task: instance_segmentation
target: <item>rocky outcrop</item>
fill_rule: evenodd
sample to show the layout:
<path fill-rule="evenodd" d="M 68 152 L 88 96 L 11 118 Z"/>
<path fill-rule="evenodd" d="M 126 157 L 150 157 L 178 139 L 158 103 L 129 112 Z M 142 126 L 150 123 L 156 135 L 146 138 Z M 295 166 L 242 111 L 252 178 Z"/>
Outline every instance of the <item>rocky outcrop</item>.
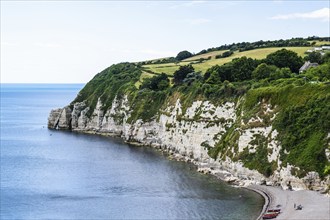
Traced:
<path fill-rule="evenodd" d="M 48 121 L 48 126 L 49 128 L 58 129 L 67 130 L 71 129 L 72 113 L 72 112 L 69 106 L 67 106 L 62 109 L 58 109 L 52 110 L 49 116 Z"/>
<path fill-rule="evenodd" d="M 51 110 L 51 111 L 48 118 L 48 128 L 50 128 L 54 129 L 58 128 L 58 124 L 60 116 L 61 116 L 62 110 L 61 108 L 57 108 L 59 109 L 55 109 Z"/>
<path fill-rule="evenodd" d="M 160 110 L 157 119 L 146 122 L 140 119 L 132 123 L 128 123 L 131 113 L 127 95 L 120 99 L 115 98 L 110 108 L 104 112 L 102 103 L 99 98 L 95 108 L 89 116 L 90 111 L 85 102 L 75 103 L 72 110 L 68 107 L 51 111 L 48 121 L 48 128 L 65 129 L 72 129 L 73 131 L 94 132 L 104 133 L 121 136 L 126 141 L 149 145 L 167 151 L 174 157 L 195 163 L 199 171 L 215 175 L 229 182 L 233 182 L 240 185 L 247 185 L 252 183 L 274 185 L 280 185 L 284 188 L 321 190 L 326 188 L 330 183 L 329 178 L 322 182 L 316 172 L 310 172 L 303 178 L 298 178 L 292 174 L 294 170 L 299 168 L 289 165 L 282 167 L 279 155 L 281 146 L 277 139 L 277 131 L 272 128 L 272 122 L 276 116 L 275 110 L 276 106 L 271 106 L 265 102 L 259 103 L 261 111 L 249 120 L 244 122 L 244 112 L 238 113 L 238 104 L 233 102 L 226 102 L 217 106 L 207 101 L 195 101 L 190 107 L 183 111 L 180 100 L 176 100 L 175 105 L 169 105 L 166 109 Z M 267 178 L 255 170 L 246 168 L 241 160 L 234 160 L 235 156 L 244 151 L 251 153 L 255 152 L 259 143 L 256 139 L 256 134 L 265 141 L 268 153 L 267 158 L 270 163 L 276 163 L 278 167 L 271 176 Z M 211 158 L 209 154 L 210 149 L 214 148 L 224 135 L 236 122 L 240 128 L 235 130 L 237 137 L 237 143 L 228 143 L 226 151 L 218 154 L 217 158 Z"/>

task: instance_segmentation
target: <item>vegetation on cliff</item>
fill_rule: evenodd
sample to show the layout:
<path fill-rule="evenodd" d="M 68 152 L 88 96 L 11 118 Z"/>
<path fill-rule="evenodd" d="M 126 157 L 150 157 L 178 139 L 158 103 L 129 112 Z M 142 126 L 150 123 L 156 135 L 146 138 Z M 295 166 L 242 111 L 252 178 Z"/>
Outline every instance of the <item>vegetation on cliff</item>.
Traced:
<path fill-rule="evenodd" d="M 139 80 L 141 73 L 141 69 L 134 64 L 128 63 L 121 63 L 119 64 L 113 65 L 99 73 L 90 81 L 86 85 L 79 93 L 76 98 L 71 104 L 72 105 L 77 102 L 81 102 L 86 101 L 86 105 L 90 107 L 89 114 L 90 115 L 95 107 L 99 97 L 101 100 L 104 104 L 104 110 L 108 109 L 111 105 L 112 102 L 117 95 L 120 96 L 127 93 L 130 93 L 136 90 L 134 84 L 135 82 Z"/>
<path fill-rule="evenodd" d="M 126 94 L 131 108 L 131 113 L 128 122 L 133 123 L 140 118 L 145 122 L 157 119 L 161 111 L 169 105 L 173 105 L 179 97 L 181 101 L 183 113 L 195 100 L 207 100 L 217 105 L 229 101 L 237 102 L 237 111 L 238 119 L 226 131 L 213 148 L 209 148 L 209 155 L 215 159 L 229 157 L 233 160 L 241 160 L 246 167 L 257 170 L 266 176 L 270 176 L 278 166 L 276 161 L 269 162 L 266 156 L 270 153 L 267 147 L 268 137 L 255 135 L 253 144 L 257 145 L 256 151 L 252 153 L 245 149 L 242 153 L 237 153 L 239 133 L 241 126 L 240 120 L 245 122 L 255 115 L 261 116 L 263 126 L 270 125 L 278 132 L 278 140 L 281 145 L 280 158 L 284 166 L 289 164 L 300 168 L 292 174 L 302 177 L 309 171 L 316 171 L 323 177 L 329 174 L 330 166 L 325 154 L 325 150 L 328 146 L 330 126 L 330 55 L 319 56 L 314 54 L 302 58 L 300 54 L 284 48 L 278 48 L 259 59 L 244 56 L 228 59 L 236 54 L 229 53 L 215 60 L 227 59 L 225 63 L 214 65 L 204 71 L 200 71 L 196 63 L 186 62 L 184 66 L 182 63 L 169 71 L 160 72 L 150 71 L 159 67 L 159 63 L 149 64 L 145 62 L 135 63 L 122 63 L 114 65 L 97 74 L 80 92 L 77 97 L 72 103 L 85 101 L 90 108 L 89 115 L 91 114 L 99 97 L 103 104 L 103 110 L 109 109 L 116 96 L 119 98 Z M 243 43 L 219 48 L 231 51 L 236 46 L 235 50 L 252 52 L 256 48 L 264 48 L 268 45 L 275 46 L 282 43 L 286 46 L 310 46 L 309 40 L 276 41 L 276 45 L 262 41 L 252 44 Z M 260 105 L 263 102 L 269 103 L 274 109 L 276 116 L 272 123 L 270 117 L 260 113 Z M 318 60 L 320 66 L 309 69 L 302 73 L 298 72 L 303 63 L 303 59 L 308 60 Z M 182 51 L 176 59 L 181 60 L 194 57 L 189 51 Z M 229 147 L 234 147 L 236 154 L 225 149 Z M 215 48 L 205 52 L 216 52 Z M 201 51 L 198 56 L 205 53 Z M 254 45 L 250 50 L 249 45 Z M 199 60 L 202 64 L 205 60 Z"/>

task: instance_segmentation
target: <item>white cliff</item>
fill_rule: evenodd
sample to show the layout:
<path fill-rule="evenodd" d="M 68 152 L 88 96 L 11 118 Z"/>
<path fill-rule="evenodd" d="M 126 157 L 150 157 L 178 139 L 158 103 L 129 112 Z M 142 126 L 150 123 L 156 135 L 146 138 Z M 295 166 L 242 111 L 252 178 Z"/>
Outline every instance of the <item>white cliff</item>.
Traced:
<path fill-rule="evenodd" d="M 229 182 L 235 182 L 241 185 L 246 185 L 252 183 L 266 183 L 272 185 L 280 185 L 284 188 L 304 189 L 309 188 L 320 189 L 330 182 L 321 181 L 317 173 L 313 172 L 308 173 L 305 178 L 300 179 L 292 174 L 294 169 L 300 169 L 289 165 L 285 167 L 281 167 L 280 154 L 281 146 L 277 139 L 278 132 L 272 128 L 271 122 L 276 118 L 275 108 L 265 102 L 259 103 L 262 110 L 245 124 L 241 118 L 244 114 L 237 116 L 238 104 L 233 102 L 226 102 L 220 105 L 216 106 L 208 101 L 196 101 L 184 111 L 178 98 L 175 105 L 171 105 L 160 111 L 157 119 L 146 122 L 140 119 L 132 123 L 128 123 L 131 113 L 128 97 L 116 98 L 109 109 L 104 112 L 102 103 L 100 99 L 92 113 L 88 116 L 89 109 L 84 102 L 74 104 L 72 112 L 68 107 L 54 110 L 50 113 L 48 128 L 70 128 L 75 131 L 90 131 L 121 136 L 125 141 L 134 142 L 159 148 L 167 151 L 174 156 L 196 164 L 199 171 L 213 174 Z M 246 168 L 241 160 L 233 160 L 229 155 L 237 155 L 245 150 L 253 154 L 260 144 L 256 139 L 256 135 L 262 136 L 267 144 L 268 153 L 267 158 L 269 162 L 276 162 L 278 167 L 268 179 L 257 171 Z M 209 155 L 209 150 L 216 146 L 223 136 L 236 121 L 242 126 L 238 131 L 239 136 L 236 144 L 227 146 L 227 153 L 219 153 L 217 158 L 213 159 Z M 265 122 L 264 116 L 269 118 L 269 122 Z M 330 155 L 328 150 L 326 155 Z"/>

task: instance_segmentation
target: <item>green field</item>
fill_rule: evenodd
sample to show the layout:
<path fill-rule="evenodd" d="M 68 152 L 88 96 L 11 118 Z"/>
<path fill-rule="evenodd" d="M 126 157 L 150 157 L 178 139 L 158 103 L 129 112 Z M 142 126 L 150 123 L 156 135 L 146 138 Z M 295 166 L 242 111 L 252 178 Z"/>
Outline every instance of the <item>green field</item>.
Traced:
<path fill-rule="evenodd" d="M 173 63 L 159 64 L 151 64 L 145 65 L 142 67 L 149 71 L 151 71 L 155 73 L 159 73 L 159 74 L 163 72 L 169 75 L 173 75 L 174 72 L 178 69 L 180 65 L 186 65 L 190 63 L 191 62 L 181 62 L 177 64 Z"/>
<path fill-rule="evenodd" d="M 139 88 L 142 83 L 144 80 L 144 79 L 153 77 L 155 75 L 147 72 L 142 72 L 142 73 L 140 77 L 139 82 L 138 80 L 135 84 L 136 88 Z"/>
<path fill-rule="evenodd" d="M 179 67 L 183 65 L 192 64 L 196 71 L 200 71 L 203 73 L 205 73 L 207 69 L 215 65 L 222 65 L 233 60 L 235 58 L 239 58 L 244 56 L 249 57 L 255 59 L 261 59 L 266 58 L 267 55 L 276 51 L 284 48 L 296 52 L 300 56 L 304 57 L 307 50 L 313 47 L 277 47 L 275 48 L 263 48 L 240 52 L 236 52 L 232 55 L 230 57 L 215 59 L 215 56 L 226 51 L 215 51 L 208 53 L 191 57 L 179 63 L 154 64 L 144 65 L 143 67 L 148 71 L 156 73 L 161 73 L 163 72 L 169 75 L 173 75 L 173 74 Z M 208 57 L 211 56 L 211 59 L 200 63 L 192 60 L 197 60 L 201 58 L 206 58 Z"/>
<path fill-rule="evenodd" d="M 316 42 L 314 46 L 315 46 L 330 45 L 330 41 L 321 41 L 315 40 L 317 41 L 309 41 L 310 43 L 315 42 Z"/>
<path fill-rule="evenodd" d="M 201 58 L 206 59 L 210 57 L 212 58 L 210 59 L 215 59 L 215 56 L 220 55 L 221 55 L 225 52 L 229 50 L 218 50 L 220 51 L 215 51 L 203 54 L 197 55 L 186 59 L 182 61 L 185 61 L 183 62 L 188 61 L 193 61 L 201 59 Z"/>

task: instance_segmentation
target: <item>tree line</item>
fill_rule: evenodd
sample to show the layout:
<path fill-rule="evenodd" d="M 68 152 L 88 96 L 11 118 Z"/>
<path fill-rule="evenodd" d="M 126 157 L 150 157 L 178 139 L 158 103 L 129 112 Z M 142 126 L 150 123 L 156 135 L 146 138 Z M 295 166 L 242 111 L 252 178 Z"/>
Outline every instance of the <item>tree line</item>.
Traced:
<path fill-rule="evenodd" d="M 289 78 L 299 73 L 299 69 L 304 63 L 304 59 L 294 52 L 286 49 L 282 49 L 268 55 L 265 59 L 260 60 L 244 57 L 232 59 L 232 61 L 220 66 L 219 65 L 211 66 L 205 73 L 203 77 L 200 72 L 196 72 L 194 68 L 191 64 L 182 66 L 180 66 L 178 70 L 174 72 L 172 82 L 174 86 L 179 86 L 185 84 L 189 85 L 195 81 L 197 81 L 208 84 L 220 84 L 226 82 L 241 82 L 249 80 L 262 80 L 266 79 L 271 80 L 275 80 L 283 78 Z M 140 89 L 149 89 L 157 91 L 167 89 L 170 85 L 170 81 L 166 73 L 146 79 L 142 84 Z M 321 80 L 325 80 L 330 79 L 330 53 L 328 53 L 318 60 L 320 64 L 325 63 L 326 65 L 309 70 L 306 74 L 310 78 L 316 77 Z M 305 60 L 314 59 L 315 54 L 310 54 Z"/>

